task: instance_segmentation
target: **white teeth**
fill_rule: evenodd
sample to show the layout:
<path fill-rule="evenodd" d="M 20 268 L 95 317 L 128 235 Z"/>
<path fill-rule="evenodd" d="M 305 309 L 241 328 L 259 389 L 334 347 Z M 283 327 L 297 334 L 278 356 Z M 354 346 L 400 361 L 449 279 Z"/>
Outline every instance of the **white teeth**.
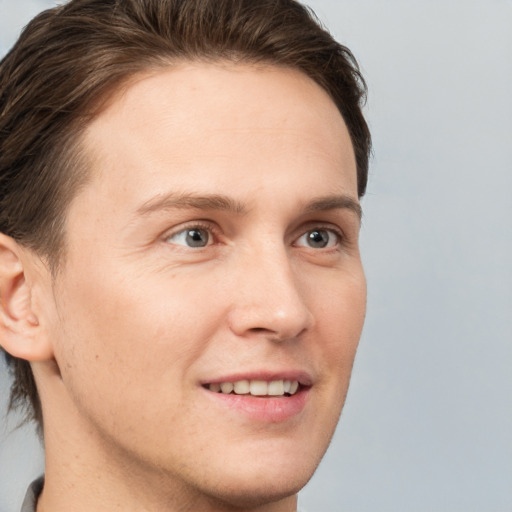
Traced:
<path fill-rule="evenodd" d="M 268 394 L 272 396 L 277 396 L 284 395 L 284 384 L 282 380 L 278 380 L 280 381 L 273 381 L 269 383 L 268 388 Z"/>
<path fill-rule="evenodd" d="M 298 381 L 281 380 L 269 381 L 270 382 L 259 380 L 239 380 L 241 381 L 231 382 L 213 383 L 208 385 L 208 389 L 213 392 L 227 394 L 233 393 L 240 395 L 245 395 L 250 394 L 254 396 L 282 396 L 286 394 L 292 395 L 296 393 L 299 387 Z"/>
<path fill-rule="evenodd" d="M 263 396 L 268 394 L 268 385 L 266 381 L 253 380 L 250 384 L 250 394 L 254 396 Z"/>
<path fill-rule="evenodd" d="M 233 383 L 229 382 L 223 382 L 225 383 L 221 383 L 220 388 L 221 386 L 222 393 L 227 394 L 231 393 L 232 392 L 234 388 Z"/>
<path fill-rule="evenodd" d="M 234 384 L 234 390 L 235 394 L 248 394 L 250 391 L 250 384 L 248 380 L 243 380 L 241 381 L 236 381 Z"/>

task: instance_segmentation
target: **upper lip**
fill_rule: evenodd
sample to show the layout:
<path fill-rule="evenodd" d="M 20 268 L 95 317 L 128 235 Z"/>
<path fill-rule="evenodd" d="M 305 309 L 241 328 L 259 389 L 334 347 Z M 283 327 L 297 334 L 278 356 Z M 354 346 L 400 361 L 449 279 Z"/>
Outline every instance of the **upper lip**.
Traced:
<path fill-rule="evenodd" d="M 207 380 L 201 381 L 201 385 L 229 382 L 235 382 L 243 380 L 259 380 L 268 382 L 282 380 L 297 381 L 304 386 L 311 386 L 313 383 L 313 379 L 309 373 L 303 370 L 290 370 L 276 371 L 261 370 L 240 372 L 224 375 L 220 377 L 214 377 Z"/>

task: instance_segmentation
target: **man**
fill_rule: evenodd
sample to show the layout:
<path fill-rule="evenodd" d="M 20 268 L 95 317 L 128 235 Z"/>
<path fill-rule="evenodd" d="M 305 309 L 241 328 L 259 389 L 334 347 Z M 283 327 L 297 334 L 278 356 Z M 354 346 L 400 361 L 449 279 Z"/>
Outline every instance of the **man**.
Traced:
<path fill-rule="evenodd" d="M 13 371 L 12 406 L 28 403 L 45 441 L 46 475 L 30 488 L 23 511 L 218 511 L 295 512 L 298 493 L 314 472 L 329 443 L 343 405 L 365 313 L 365 282 L 357 243 L 361 212 L 358 200 L 365 192 L 370 138 L 361 110 L 364 86 L 351 53 L 332 39 L 303 7 L 291 0 L 74 0 L 33 19 L 0 67 L 0 245 L 1 343 Z"/>

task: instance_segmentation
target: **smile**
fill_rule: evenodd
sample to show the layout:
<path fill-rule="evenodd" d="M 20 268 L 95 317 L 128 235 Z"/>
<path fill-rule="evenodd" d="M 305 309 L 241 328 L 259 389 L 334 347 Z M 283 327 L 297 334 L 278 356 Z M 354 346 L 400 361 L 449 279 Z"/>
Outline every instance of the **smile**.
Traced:
<path fill-rule="evenodd" d="M 216 393 L 242 395 L 249 395 L 261 397 L 268 396 L 276 397 L 283 396 L 293 396 L 299 389 L 299 382 L 296 380 L 274 380 L 270 381 L 260 380 L 240 380 L 233 382 L 208 383 L 205 387 L 211 391 Z"/>
<path fill-rule="evenodd" d="M 252 422 L 263 423 L 281 423 L 300 417 L 312 395 L 311 391 L 314 386 L 314 380 L 308 372 L 300 369 L 286 368 L 270 370 L 249 370 L 242 373 L 220 376 L 209 381 L 205 380 L 200 384 L 208 401 L 230 416 L 233 420 L 238 421 L 241 415 Z"/>

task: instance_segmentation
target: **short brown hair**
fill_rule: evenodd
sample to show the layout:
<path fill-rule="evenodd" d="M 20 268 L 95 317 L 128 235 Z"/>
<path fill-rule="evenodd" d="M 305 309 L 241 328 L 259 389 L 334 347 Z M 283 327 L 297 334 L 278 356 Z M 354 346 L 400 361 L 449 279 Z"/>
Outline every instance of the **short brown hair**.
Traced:
<path fill-rule="evenodd" d="M 67 4 L 43 12 L 31 21 L 7 56 L 0 62 L 0 231 L 45 257 L 55 272 L 64 249 L 64 222 L 67 205 L 87 178 L 86 165 L 79 150 L 80 135 L 111 92 L 130 77 L 145 70 L 166 66 L 177 60 L 224 60 L 271 64 L 300 70 L 326 90 L 344 118 L 354 149 L 357 167 L 358 194 L 362 197 L 366 188 L 371 138 L 361 110 L 366 94 L 366 87 L 354 57 L 348 49 L 335 41 L 316 19 L 312 11 L 293 0 L 72 0 Z M 9 408 L 25 407 L 28 419 L 33 419 L 42 427 L 41 405 L 29 362 L 5 354 L 14 377 Z"/>

